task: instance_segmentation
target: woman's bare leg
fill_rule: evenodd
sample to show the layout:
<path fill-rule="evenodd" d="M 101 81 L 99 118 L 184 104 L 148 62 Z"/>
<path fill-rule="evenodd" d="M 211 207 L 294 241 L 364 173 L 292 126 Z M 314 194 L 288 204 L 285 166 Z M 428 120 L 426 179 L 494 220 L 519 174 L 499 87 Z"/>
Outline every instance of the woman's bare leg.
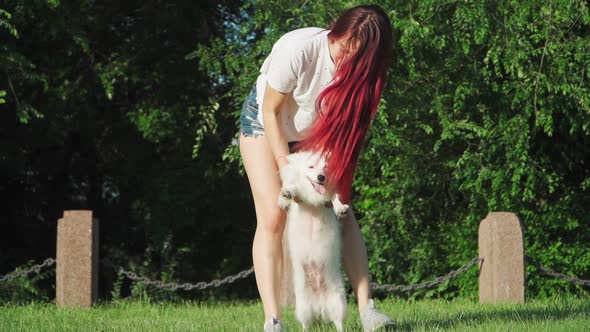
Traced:
<path fill-rule="evenodd" d="M 359 312 L 366 306 L 371 295 L 369 284 L 369 274 L 367 250 L 361 234 L 359 226 L 354 214 L 350 211 L 342 221 L 343 239 L 343 265 L 357 299 Z"/>
<path fill-rule="evenodd" d="M 281 184 L 276 163 L 271 151 L 266 137 L 260 136 L 253 138 L 240 135 L 240 150 L 245 169 L 249 180 L 254 200 L 257 220 L 257 225 L 253 243 L 252 253 L 257 285 L 264 309 L 265 322 L 273 317 L 280 318 L 280 303 L 279 299 L 282 262 L 282 236 L 285 225 L 286 215 L 278 206 L 277 202 L 279 195 Z"/>

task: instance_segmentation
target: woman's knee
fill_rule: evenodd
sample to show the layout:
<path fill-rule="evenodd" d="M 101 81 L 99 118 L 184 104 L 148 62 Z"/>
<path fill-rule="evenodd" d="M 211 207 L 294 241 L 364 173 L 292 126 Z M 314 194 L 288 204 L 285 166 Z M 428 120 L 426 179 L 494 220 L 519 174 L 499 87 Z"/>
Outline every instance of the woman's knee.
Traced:
<path fill-rule="evenodd" d="M 257 228 L 269 233 L 276 235 L 282 235 L 284 229 L 286 218 L 285 212 L 283 211 L 278 207 L 267 208 L 265 212 L 262 214 L 257 222 Z"/>

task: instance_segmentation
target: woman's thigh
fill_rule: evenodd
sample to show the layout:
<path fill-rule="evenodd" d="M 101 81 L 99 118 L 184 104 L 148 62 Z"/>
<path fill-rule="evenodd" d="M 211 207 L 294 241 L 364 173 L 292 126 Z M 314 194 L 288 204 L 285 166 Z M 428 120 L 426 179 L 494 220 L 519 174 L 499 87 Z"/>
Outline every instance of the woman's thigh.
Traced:
<path fill-rule="evenodd" d="M 277 202 L 281 187 L 281 182 L 278 173 L 277 166 L 266 137 L 262 135 L 254 137 L 240 134 L 240 152 L 253 195 L 258 222 L 271 223 L 262 226 L 274 228 L 277 227 L 279 231 L 284 225 L 285 217 L 284 213 L 278 206 Z"/>

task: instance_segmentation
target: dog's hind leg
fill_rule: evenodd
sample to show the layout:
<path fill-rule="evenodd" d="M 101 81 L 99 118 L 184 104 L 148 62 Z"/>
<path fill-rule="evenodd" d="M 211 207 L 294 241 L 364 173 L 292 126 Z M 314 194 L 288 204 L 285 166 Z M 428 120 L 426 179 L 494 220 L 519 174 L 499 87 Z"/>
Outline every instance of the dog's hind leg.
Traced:
<path fill-rule="evenodd" d="M 304 331 L 308 331 L 307 330 L 311 323 L 313 318 L 312 304 L 309 299 L 306 295 L 301 296 L 296 295 L 296 304 L 295 308 L 296 313 L 296 317 L 301 324 Z"/>
<path fill-rule="evenodd" d="M 334 288 L 334 289 L 329 290 L 328 298 L 326 302 L 327 308 L 327 318 L 334 323 L 338 332 L 343 332 L 343 323 L 346 317 L 348 308 L 345 295 L 343 289 Z"/>
<path fill-rule="evenodd" d="M 293 277 L 295 297 L 295 311 L 296 317 L 301 324 L 304 331 L 308 329 L 313 317 L 312 304 L 311 302 L 305 286 L 305 281 L 306 279 L 304 270 L 301 262 L 296 262 L 298 263 L 293 264 Z"/>

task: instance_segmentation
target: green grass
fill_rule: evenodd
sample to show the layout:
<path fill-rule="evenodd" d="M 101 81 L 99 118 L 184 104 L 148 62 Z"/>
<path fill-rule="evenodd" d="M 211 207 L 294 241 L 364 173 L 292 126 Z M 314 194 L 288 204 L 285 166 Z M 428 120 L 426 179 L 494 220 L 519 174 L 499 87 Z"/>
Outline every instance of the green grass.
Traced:
<path fill-rule="evenodd" d="M 238 303 L 197 303 L 175 304 L 153 304 L 138 302 L 103 303 L 89 309 L 61 309 L 49 304 L 6 305 L 0 306 L 0 331 L 262 331 L 262 306 L 258 302 Z M 590 299 L 565 298 L 530 302 L 524 305 L 483 305 L 463 300 L 450 302 L 440 301 L 378 301 L 378 308 L 399 321 L 399 331 L 590 331 Z M 356 308 L 351 305 L 349 315 L 345 327 L 347 331 L 361 331 Z M 294 318 L 292 309 L 286 308 L 284 312 L 284 320 L 289 331 L 302 331 Z M 336 331 L 330 324 L 318 324 L 310 331 Z"/>

